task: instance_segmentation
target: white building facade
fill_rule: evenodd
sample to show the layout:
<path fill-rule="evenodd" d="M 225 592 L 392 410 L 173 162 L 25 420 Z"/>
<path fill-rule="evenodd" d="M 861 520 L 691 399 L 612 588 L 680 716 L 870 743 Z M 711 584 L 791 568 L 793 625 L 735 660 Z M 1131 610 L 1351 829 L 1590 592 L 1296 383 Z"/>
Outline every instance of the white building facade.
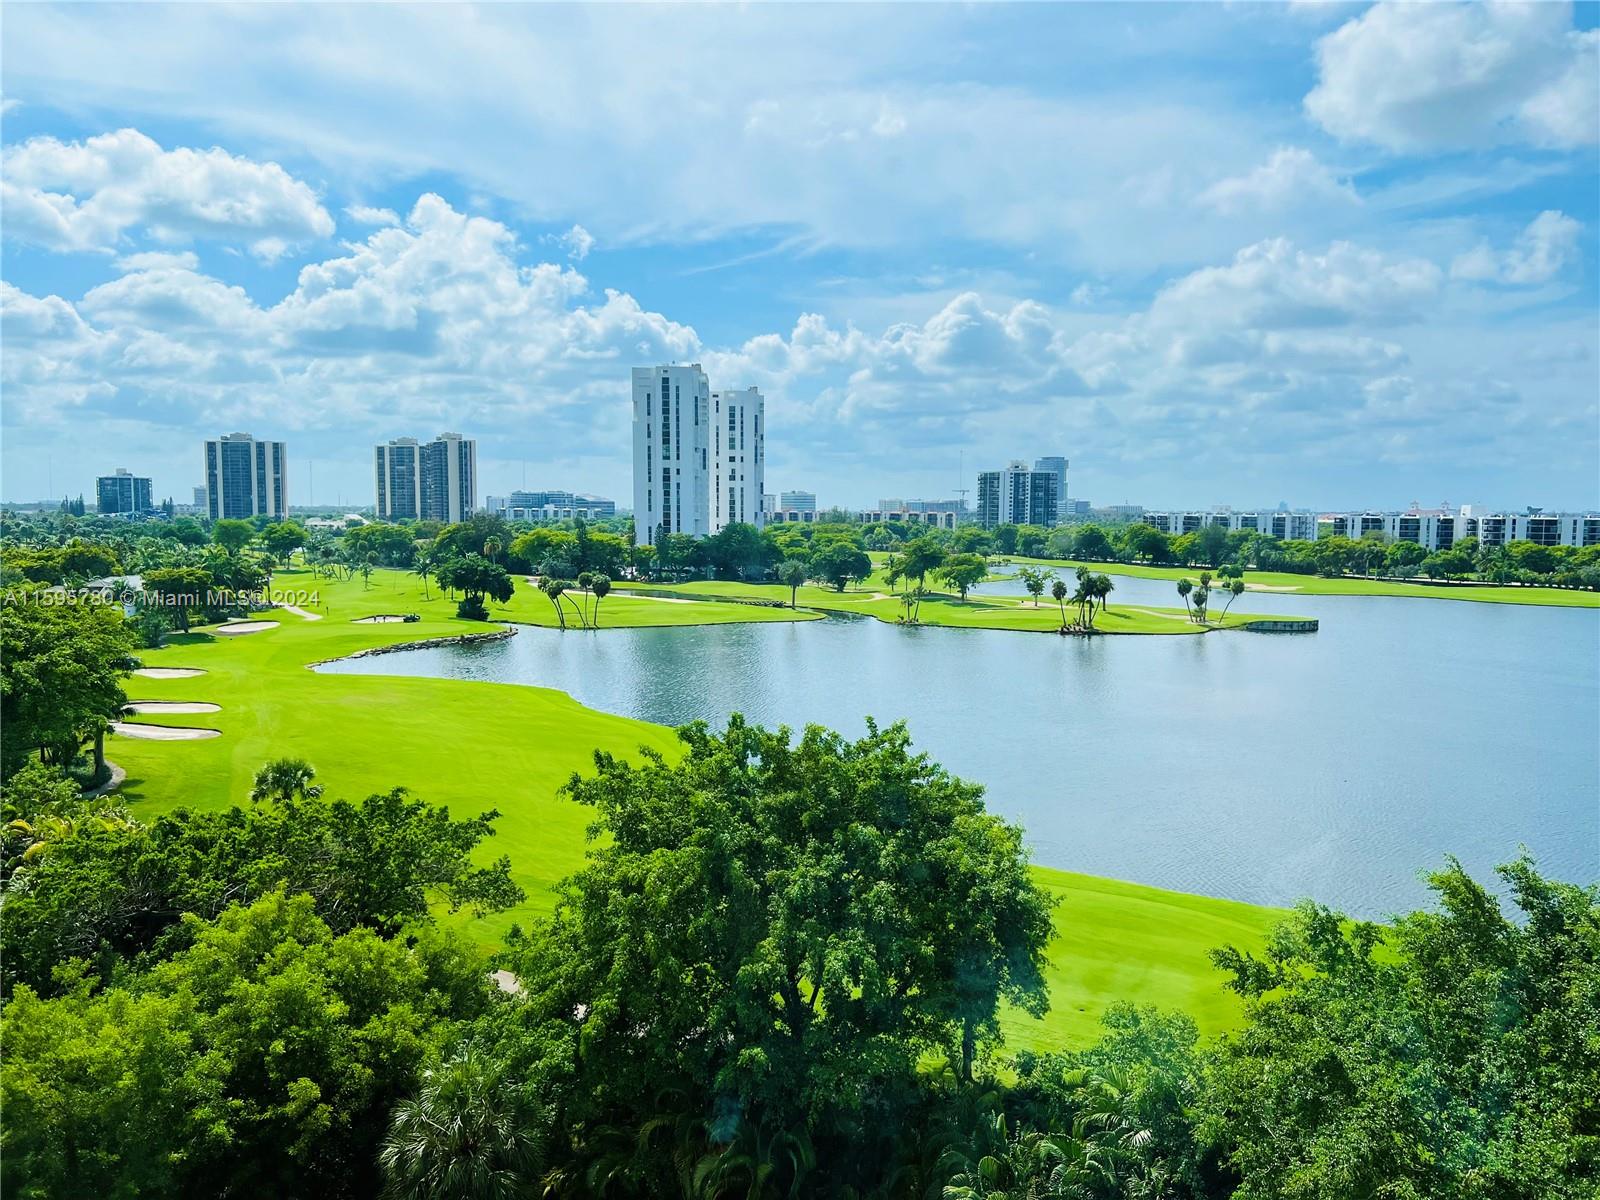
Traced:
<path fill-rule="evenodd" d="M 420 519 L 454 523 L 467 519 L 477 508 L 476 473 L 476 442 L 457 433 L 442 433 L 431 442 L 419 444 L 415 438 L 398 438 L 374 448 L 376 513 L 380 520 Z"/>
<path fill-rule="evenodd" d="M 632 377 L 635 539 L 638 545 L 656 545 L 664 534 L 679 533 L 701 538 L 711 532 L 710 485 L 711 396 L 709 382 L 699 364 L 633 368 Z"/>
<path fill-rule="evenodd" d="M 376 515 L 379 520 L 390 521 L 419 518 L 421 511 L 421 477 L 418 442 L 413 438 L 401 438 L 375 446 L 375 479 Z"/>
<path fill-rule="evenodd" d="M 750 387 L 743 390 L 712 391 L 712 464 L 710 533 L 716 533 L 729 524 L 739 522 L 761 527 L 764 523 L 764 400 L 758 388 Z M 813 513 L 815 508 L 814 494 L 810 499 Z"/>
<path fill-rule="evenodd" d="M 288 478 L 286 447 L 282 441 L 258 441 L 247 433 L 235 433 L 204 442 L 207 515 L 212 519 L 247 519 L 261 514 L 282 521 L 288 514 L 287 482 Z"/>

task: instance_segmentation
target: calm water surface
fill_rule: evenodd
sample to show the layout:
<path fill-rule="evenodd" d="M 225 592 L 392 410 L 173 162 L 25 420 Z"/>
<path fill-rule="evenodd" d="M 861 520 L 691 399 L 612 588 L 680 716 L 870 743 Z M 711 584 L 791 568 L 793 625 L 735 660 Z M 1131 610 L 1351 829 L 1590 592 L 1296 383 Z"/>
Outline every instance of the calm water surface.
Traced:
<path fill-rule="evenodd" d="M 1557 877 L 1588 882 L 1600 878 L 1600 612 L 1444 601 L 1246 593 L 1234 610 L 1316 615 L 1322 628 L 1313 635 L 1214 633 L 1201 636 L 1068 639 L 1039 634 L 894 627 L 870 619 L 565 633 L 524 626 L 508 641 L 472 647 L 442 647 L 333 663 L 322 670 L 515 682 L 562 689 L 590 707 L 666 724 L 723 719 L 734 710 L 767 725 L 817 722 L 855 734 L 866 717 L 907 720 L 916 743 L 954 772 L 986 785 L 990 807 L 1024 823 L 1038 861 L 1058 867 L 1254 902 L 1288 903 L 1306 894 L 1369 917 L 1408 909 L 1426 898 L 1417 874 L 1452 853 L 1480 874 L 1525 846 Z M 1179 604 L 1170 582 L 1117 577 L 1112 602 Z"/>

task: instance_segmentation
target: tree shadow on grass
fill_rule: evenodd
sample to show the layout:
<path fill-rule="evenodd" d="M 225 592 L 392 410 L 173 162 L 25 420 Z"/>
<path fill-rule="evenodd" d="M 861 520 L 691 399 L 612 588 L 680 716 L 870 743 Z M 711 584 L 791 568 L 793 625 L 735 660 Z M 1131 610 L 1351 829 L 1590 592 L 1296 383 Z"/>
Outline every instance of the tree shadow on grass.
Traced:
<path fill-rule="evenodd" d="M 180 632 L 166 634 L 162 641 L 162 648 L 170 647 L 212 643 L 217 640 L 215 636 L 209 633 L 196 631 L 185 633 Z"/>

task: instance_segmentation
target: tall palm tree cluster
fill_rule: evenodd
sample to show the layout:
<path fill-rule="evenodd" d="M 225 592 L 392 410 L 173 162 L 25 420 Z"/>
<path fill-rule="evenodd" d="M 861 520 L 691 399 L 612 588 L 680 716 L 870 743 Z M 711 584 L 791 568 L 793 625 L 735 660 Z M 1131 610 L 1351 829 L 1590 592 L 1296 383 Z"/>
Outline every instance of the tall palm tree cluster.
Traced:
<path fill-rule="evenodd" d="M 806 1127 L 772 1131 L 753 1121 L 739 1121 L 737 1130 L 719 1138 L 715 1120 L 665 1117 L 638 1130 L 598 1130 L 598 1153 L 578 1172 L 558 1161 L 564 1156 L 543 1132 L 554 1114 L 526 1106 L 514 1079 L 490 1056 L 470 1047 L 425 1072 L 418 1095 L 396 1107 L 380 1155 L 389 1200 L 530 1200 L 538 1196 L 628 1194 L 642 1148 L 667 1148 L 674 1163 L 678 1195 L 695 1200 L 807 1196 L 821 1179 L 818 1152 Z M 1125 1067 L 1068 1069 L 1059 1079 L 1071 1109 L 1056 1130 L 1041 1130 L 1025 1117 L 1009 1115 L 1006 1089 L 989 1086 L 962 1088 L 948 1069 L 929 1077 L 944 1103 L 939 1110 L 918 1113 L 895 1144 L 896 1163 L 887 1171 L 882 1197 L 939 1197 L 943 1200 L 1156 1200 L 1176 1196 L 1177 1171 L 1160 1150 L 1138 1086 Z"/>

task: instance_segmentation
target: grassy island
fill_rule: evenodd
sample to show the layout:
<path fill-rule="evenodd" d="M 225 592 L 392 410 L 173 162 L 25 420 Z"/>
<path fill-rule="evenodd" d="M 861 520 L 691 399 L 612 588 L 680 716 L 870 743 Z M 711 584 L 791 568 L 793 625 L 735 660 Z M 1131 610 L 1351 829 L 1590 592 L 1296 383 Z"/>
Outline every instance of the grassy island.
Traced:
<path fill-rule="evenodd" d="M 965 600 L 952 593 L 932 591 L 924 596 L 917 615 L 918 624 L 931 626 L 1054 633 L 1076 616 L 1070 600 L 1064 608 L 1046 594 L 1036 605 L 1030 597 L 970 595 Z M 1214 610 L 1208 625 L 1195 624 L 1183 608 L 1112 603 L 1094 617 L 1096 633 L 1173 635 L 1196 634 L 1222 629 L 1241 629 L 1259 623 L 1313 623 L 1310 618 L 1239 612 L 1222 615 Z M 905 608 L 902 598 L 891 593 L 879 572 L 865 582 L 841 591 L 809 584 L 799 588 L 794 600 L 799 608 L 855 613 L 893 624 L 903 620 Z M 697 597 L 707 601 L 726 600 L 752 605 L 789 604 L 790 590 L 782 585 L 728 581 L 699 581 L 681 584 L 620 585 L 630 595 Z"/>
<path fill-rule="evenodd" d="M 1332 577 L 1286 572 L 1251 570 L 1245 576 L 1246 590 L 1306 595 L 1399 597 L 1564 607 L 1600 608 L 1600 591 L 1530 585 L 1501 585 L 1472 582 L 1444 582 L 1348 576 Z M 1201 568 L 1160 566 L 1114 562 L 1083 562 L 1012 556 L 1006 562 L 1042 566 L 1069 573 L 1081 566 L 1106 574 L 1171 581 L 1195 577 Z"/>

